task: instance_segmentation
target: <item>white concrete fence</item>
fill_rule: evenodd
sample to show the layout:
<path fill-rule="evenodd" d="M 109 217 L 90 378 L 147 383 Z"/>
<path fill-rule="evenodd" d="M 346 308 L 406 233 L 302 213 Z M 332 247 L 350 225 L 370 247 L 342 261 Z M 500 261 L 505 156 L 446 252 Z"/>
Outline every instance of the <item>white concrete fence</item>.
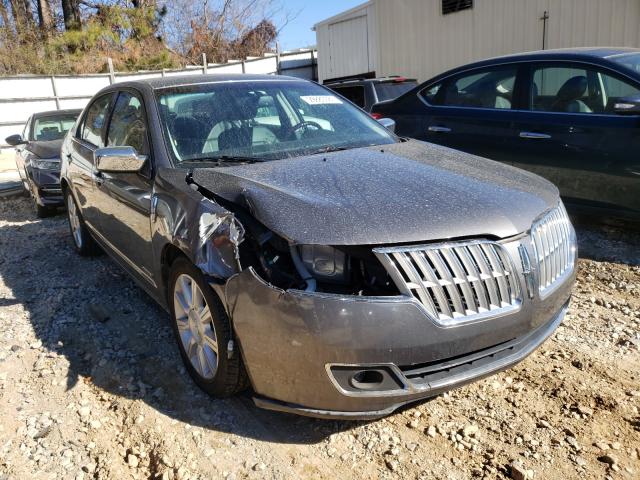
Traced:
<path fill-rule="evenodd" d="M 44 76 L 26 75 L 0 77 L 0 151 L 9 148 L 4 141 L 7 136 L 17 133 L 21 133 L 29 116 L 40 111 L 45 111 L 84 107 L 91 97 L 103 87 L 115 83 L 144 78 L 186 75 L 197 75 L 211 73 L 282 74 L 312 80 L 317 79 L 317 52 L 313 50 L 298 50 L 276 54 L 269 54 L 262 57 L 251 57 L 243 61 L 232 61 L 226 64 L 208 64 L 204 61 L 202 66 L 190 66 L 180 70 L 169 70 L 130 72 L 114 72 L 101 74 Z"/>

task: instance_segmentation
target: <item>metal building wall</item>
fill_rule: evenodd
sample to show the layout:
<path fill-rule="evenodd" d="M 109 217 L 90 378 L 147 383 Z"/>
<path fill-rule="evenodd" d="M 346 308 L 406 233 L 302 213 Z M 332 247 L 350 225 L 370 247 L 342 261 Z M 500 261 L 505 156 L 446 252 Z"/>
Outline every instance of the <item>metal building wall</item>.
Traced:
<path fill-rule="evenodd" d="M 318 75 L 320 83 L 325 79 L 376 71 L 377 47 L 377 29 L 376 12 L 373 6 L 374 2 L 370 1 L 320 23 L 315 26 L 318 52 L 322 52 L 318 57 Z"/>
<path fill-rule="evenodd" d="M 441 0 L 372 0 L 367 3 L 319 23 L 316 27 L 319 55 L 319 79 L 323 79 L 361 73 L 362 60 L 368 57 L 369 71 L 376 71 L 378 76 L 399 74 L 425 80 L 448 69 L 485 58 L 518 52 L 540 50 L 543 44 L 543 13 L 548 12 L 545 46 L 551 48 L 590 46 L 623 46 L 640 47 L 640 0 L 474 0 L 474 8 L 446 15 L 441 14 Z M 365 16 L 367 24 L 367 50 L 358 52 L 353 48 L 354 40 L 343 27 L 330 32 L 330 26 Z M 341 50 L 342 55 L 332 57 L 331 53 Z"/>
<path fill-rule="evenodd" d="M 546 48 L 593 46 L 623 46 L 640 47 L 640 0 L 475 0 L 471 9 L 442 16 L 440 0 L 374 0 L 373 5 L 377 19 L 377 56 L 375 60 L 378 75 L 400 74 L 425 80 L 445 70 L 477 60 L 511 53 L 541 49 L 543 40 L 543 13 L 548 11 Z"/>

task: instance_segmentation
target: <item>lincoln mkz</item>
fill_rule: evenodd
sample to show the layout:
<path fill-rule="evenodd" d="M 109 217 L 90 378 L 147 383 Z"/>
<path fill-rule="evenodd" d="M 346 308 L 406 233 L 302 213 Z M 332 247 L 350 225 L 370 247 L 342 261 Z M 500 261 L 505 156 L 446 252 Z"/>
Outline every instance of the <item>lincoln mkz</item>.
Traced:
<path fill-rule="evenodd" d="M 564 316 L 574 280 L 577 254 L 574 231 L 554 185 L 532 173 L 440 146 L 396 137 L 391 121 L 378 122 L 332 91 L 310 82 L 288 77 L 224 75 L 149 79 L 107 86 L 93 98 L 63 142 L 61 179 L 74 247 L 81 256 L 104 250 L 169 312 L 181 355 L 194 382 L 213 396 L 228 396 L 250 386 L 258 407 L 313 416 L 353 419 L 382 417 L 403 405 L 434 396 L 509 367 L 522 360 L 555 331 Z"/>

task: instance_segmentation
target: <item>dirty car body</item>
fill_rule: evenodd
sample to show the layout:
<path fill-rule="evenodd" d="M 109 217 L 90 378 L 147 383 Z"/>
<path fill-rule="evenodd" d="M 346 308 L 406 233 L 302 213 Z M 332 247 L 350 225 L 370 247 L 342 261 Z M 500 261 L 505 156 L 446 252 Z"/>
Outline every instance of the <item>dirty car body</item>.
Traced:
<path fill-rule="evenodd" d="M 232 336 L 227 345 L 218 346 L 218 355 L 241 356 L 259 407 L 321 417 L 374 418 L 386 415 L 402 405 L 439 394 L 511 366 L 526 357 L 551 334 L 563 319 L 575 273 L 575 235 L 554 185 L 525 171 L 438 146 L 398 138 L 360 111 L 316 84 L 286 77 L 227 75 L 146 80 L 114 85 L 98 93 L 63 142 L 62 186 L 77 206 L 91 236 L 161 304 L 171 312 L 170 273 L 176 258 L 185 258 L 204 275 L 210 288 L 224 305 Z M 147 126 L 134 137 L 137 157 L 145 163 L 140 171 L 126 172 L 100 168 L 101 158 L 128 146 L 109 139 L 119 102 L 129 106 L 126 114 Z"/>

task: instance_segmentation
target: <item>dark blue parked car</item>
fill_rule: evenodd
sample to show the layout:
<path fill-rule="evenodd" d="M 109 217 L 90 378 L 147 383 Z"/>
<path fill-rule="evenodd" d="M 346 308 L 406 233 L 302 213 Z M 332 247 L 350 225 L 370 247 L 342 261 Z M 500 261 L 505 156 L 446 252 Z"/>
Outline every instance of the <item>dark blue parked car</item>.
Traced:
<path fill-rule="evenodd" d="M 567 204 L 575 211 L 585 210 L 598 215 L 639 220 L 640 216 L 640 49 L 610 48 L 584 48 L 542 51 L 495 58 L 460 67 L 435 77 L 394 100 L 374 105 L 373 112 L 379 117 L 389 117 L 396 121 L 396 132 L 401 135 L 440 144 L 496 160 L 529 170 L 546 177 L 558 186 Z"/>

